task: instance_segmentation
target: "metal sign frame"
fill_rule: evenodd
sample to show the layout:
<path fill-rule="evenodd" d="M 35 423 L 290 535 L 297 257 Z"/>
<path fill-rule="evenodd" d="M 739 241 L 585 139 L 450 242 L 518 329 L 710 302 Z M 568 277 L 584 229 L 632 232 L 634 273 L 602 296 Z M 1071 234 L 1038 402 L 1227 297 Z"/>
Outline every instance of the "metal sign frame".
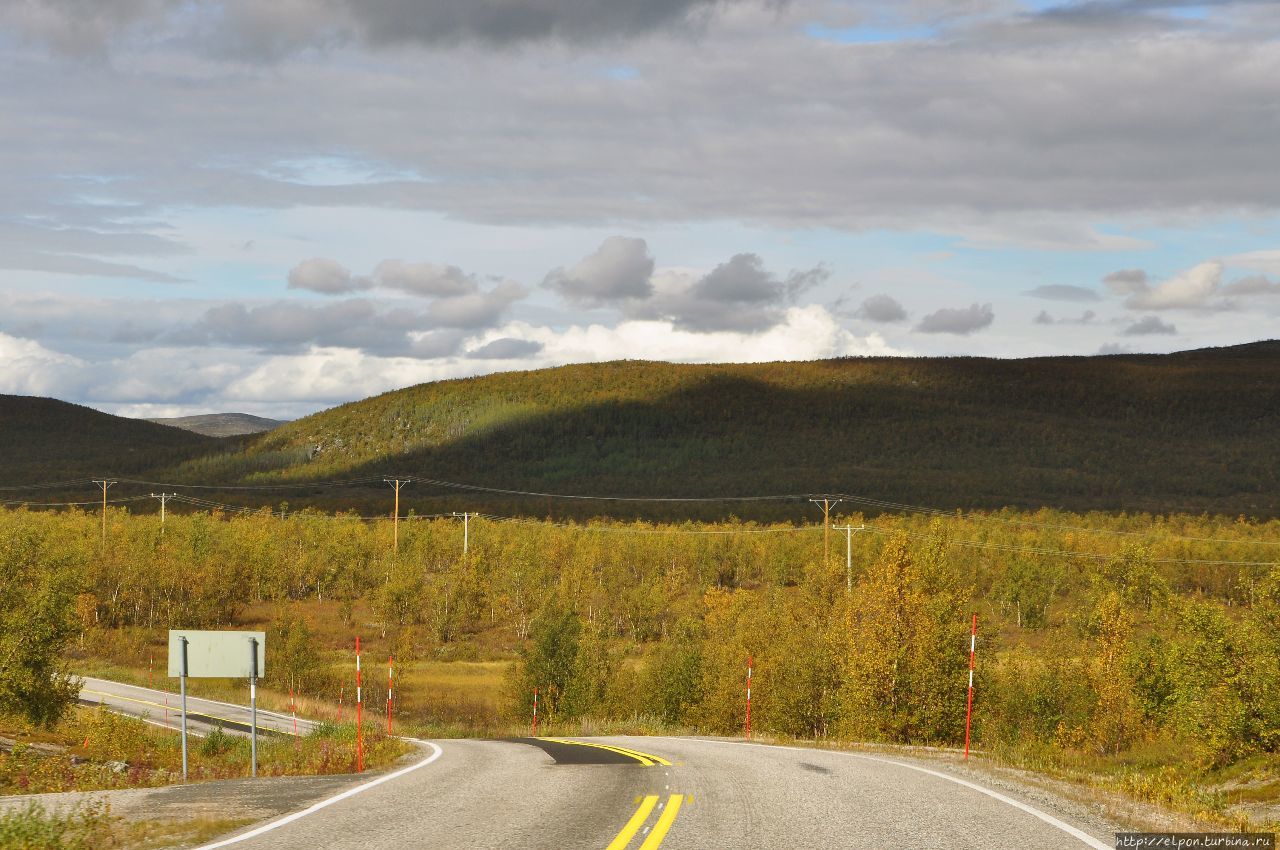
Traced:
<path fill-rule="evenodd" d="M 178 630 L 169 631 L 169 654 L 168 675 L 180 679 L 183 782 L 188 781 L 188 742 L 186 680 L 191 677 L 208 678 L 248 678 L 250 682 L 251 722 L 251 776 L 256 777 L 257 726 L 256 681 L 265 673 L 265 632 L 257 631 Z"/>

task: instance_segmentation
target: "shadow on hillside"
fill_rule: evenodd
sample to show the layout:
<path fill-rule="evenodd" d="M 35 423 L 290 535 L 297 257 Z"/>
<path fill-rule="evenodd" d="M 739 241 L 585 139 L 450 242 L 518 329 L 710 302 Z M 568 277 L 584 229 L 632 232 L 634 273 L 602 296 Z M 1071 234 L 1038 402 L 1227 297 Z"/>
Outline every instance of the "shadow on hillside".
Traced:
<path fill-rule="evenodd" d="M 944 507 L 1058 506 L 1076 509 L 1185 510 L 1275 515 L 1280 509 L 1280 394 L 1277 357 L 1230 359 L 1221 356 L 1181 362 L 1083 358 L 1005 361 L 971 359 L 830 361 L 832 387 L 792 387 L 722 371 L 651 402 L 606 403 L 531 417 L 352 469 L 352 475 L 398 474 L 518 490 L 599 495 L 704 497 L 847 492 L 889 501 Z M 421 513 L 465 508 L 543 516 L 739 517 L 813 519 L 808 505 L 725 502 L 712 504 L 646 505 L 622 502 L 581 503 L 442 490 L 421 484 L 412 491 L 411 504 Z"/>

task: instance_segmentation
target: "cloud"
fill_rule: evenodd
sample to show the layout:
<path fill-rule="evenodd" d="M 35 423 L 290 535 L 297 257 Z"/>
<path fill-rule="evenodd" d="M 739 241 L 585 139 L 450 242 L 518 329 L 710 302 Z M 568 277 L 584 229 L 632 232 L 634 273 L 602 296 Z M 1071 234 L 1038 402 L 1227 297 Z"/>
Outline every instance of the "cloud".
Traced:
<path fill-rule="evenodd" d="M 940 309 L 924 317 L 915 329 L 919 332 L 934 334 L 939 333 L 967 335 L 990 326 L 994 319 L 994 312 L 990 303 L 980 305 L 976 303 L 967 308 L 946 308 Z"/>
<path fill-rule="evenodd" d="M 1023 295 L 1051 300 L 1074 302 L 1091 302 L 1100 300 L 1098 293 L 1093 289 L 1075 285 L 1050 284 L 1039 286 L 1024 292 Z"/>
<path fill-rule="evenodd" d="M 101 51 L 133 34 L 149 31 L 191 37 L 197 34 L 220 50 L 255 57 L 275 57 L 309 48 L 329 48 L 346 44 L 454 46 L 461 42 L 509 45 L 541 41 L 589 43 L 631 38 L 656 30 L 696 28 L 720 6 L 731 4 L 714 0 L 649 0 L 640 4 L 623 0 L 354 0 L 224 0 L 195 15 L 173 0 L 95 0 L 89 4 L 63 0 L 28 0 L 9 10 L 4 19 L 21 33 L 67 52 Z"/>
<path fill-rule="evenodd" d="M 1122 333 L 1126 336 L 1155 335 L 1172 335 L 1178 332 L 1174 325 L 1163 322 L 1157 315 L 1147 315 L 1127 327 Z"/>
<path fill-rule="evenodd" d="M 544 349 L 544 343 L 538 341 L 519 339 L 512 337 L 501 337 L 485 344 L 467 353 L 467 357 L 473 359 L 483 359 L 506 360 L 527 358 L 538 353 Z"/>
<path fill-rule="evenodd" d="M 381 287 L 420 296 L 454 296 L 477 292 L 479 288 L 476 278 L 455 266 L 426 263 L 413 263 L 395 259 L 388 259 L 379 263 L 374 272 L 373 279 Z"/>
<path fill-rule="evenodd" d="M 653 293 L 651 280 L 654 270 L 654 262 L 644 239 L 612 236 L 603 241 L 596 251 L 584 258 L 571 269 L 557 268 L 546 275 L 543 285 L 574 301 L 592 305 L 612 304 L 627 299 L 644 299 Z"/>
<path fill-rule="evenodd" d="M 1098 350 L 1096 354 L 1105 356 L 1110 355 L 1119 355 L 1132 353 L 1132 348 L 1127 346 L 1112 342 L 1103 344 Z"/>
<path fill-rule="evenodd" d="M 905 309 L 897 300 L 886 294 L 876 294 L 865 299 L 855 313 L 855 317 L 878 323 L 889 323 L 905 320 L 908 314 Z"/>
<path fill-rule="evenodd" d="M 525 289 L 517 283 L 508 281 L 498 285 L 488 292 L 477 292 L 437 299 L 431 305 L 427 314 L 430 321 L 444 327 L 475 330 L 490 327 L 500 320 L 511 305 L 527 295 Z"/>
<path fill-rule="evenodd" d="M 1280 295 L 1280 281 L 1273 280 L 1265 275 L 1252 275 L 1235 280 L 1221 288 L 1221 293 L 1230 296 L 1257 296 Z"/>
<path fill-rule="evenodd" d="M 288 272 L 288 288 L 293 289 L 302 289 L 324 294 L 341 294 L 369 288 L 370 283 L 365 279 L 355 278 L 350 271 L 336 261 L 325 258 L 316 257 L 302 261 Z"/>
<path fill-rule="evenodd" d="M 778 325 L 784 320 L 786 306 L 794 302 L 798 295 L 827 279 L 831 273 L 823 266 L 789 273 L 786 278 L 781 278 L 766 269 L 762 259 L 754 253 L 740 253 L 691 281 L 689 275 L 670 273 L 657 277 L 654 293 L 646 300 L 629 302 L 624 314 L 631 319 L 671 321 L 676 328 L 698 332 L 730 332 L 756 333 Z"/>
<path fill-rule="evenodd" d="M 43 396 L 58 396 L 74 386 L 77 391 L 82 388 L 77 376 L 85 370 L 85 361 L 48 349 L 37 342 L 0 333 L 0 392 L 13 394 Z"/>
<path fill-rule="evenodd" d="M 1104 285 L 1113 293 L 1119 295 L 1130 295 L 1147 291 L 1149 282 L 1148 274 L 1143 269 L 1124 269 L 1110 273 L 1103 278 Z"/>
<path fill-rule="evenodd" d="M 1280 249 L 1255 251 L 1235 255 L 1225 258 L 1224 262 L 1227 266 L 1246 268 L 1269 274 L 1275 274 L 1280 275 Z"/>
<path fill-rule="evenodd" d="M 1098 316 L 1093 310 L 1087 310 L 1077 317 L 1071 317 L 1055 318 L 1046 311 L 1042 310 L 1033 320 L 1033 324 L 1044 325 L 1064 324 L 1077 325 L 1084 325 L 1092 323 Z"/>
<path fill-rule="evenodd" d="M 1160 310 L 1201 308 L 1207 306 L 1217 293 L 1222 280 L 1223 266 L 1221 262 L 1211 261 L 1196 266 L 1154 286 L 1144 283 L 1140 287 L 1136 284 L 1125 304 L 1132 309 Z"/>

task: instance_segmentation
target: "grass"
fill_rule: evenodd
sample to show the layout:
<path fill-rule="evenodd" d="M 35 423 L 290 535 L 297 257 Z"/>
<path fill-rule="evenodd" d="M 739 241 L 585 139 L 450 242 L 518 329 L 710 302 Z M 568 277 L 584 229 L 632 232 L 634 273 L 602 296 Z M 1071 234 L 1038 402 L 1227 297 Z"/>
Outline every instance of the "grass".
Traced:
<path fill-rule="evenodd" d="M 33 748 L 31 732 L 16 721 L 0 721 L 0 733 L 19 742 L 10 753 L 0 754 L 0 794 L 16 794 L 102 790 L 161 786 L 181 781 L 180 737 L 175 733 L 100 709 L 93 710 L 80 708 L 44 737 L 62 750 L 57 752 Z M 260 736 L 258 750 L 259 776 L 337 774 L 355 772 L 355 725 L 326 724 L 304 737 Z M 249 775 L 249 739 L 216 732 L 204 739 L 194 739 L 189 749 L 189 776 L 193 780 L 238 778 Z M 366 767 L 373 769 L 386 766 L 413 749 L 409 743 L 386 735 L 384 729 L 375 724 L 365 726 Z"/>
<path fill-rule="evenodd" d="M 148 850 L 180 844 L 198 844 L 249 823 L 243 819 L 197 817 L 174 821 L 127 821 L 111 815 L 109 805 L 100 801 L 89 801 L 67 811 L 51 812 L 33 800 L 25 809 L 0 814 L 0 850 L 96 850 L 101 847 L 116 850 Z"/>

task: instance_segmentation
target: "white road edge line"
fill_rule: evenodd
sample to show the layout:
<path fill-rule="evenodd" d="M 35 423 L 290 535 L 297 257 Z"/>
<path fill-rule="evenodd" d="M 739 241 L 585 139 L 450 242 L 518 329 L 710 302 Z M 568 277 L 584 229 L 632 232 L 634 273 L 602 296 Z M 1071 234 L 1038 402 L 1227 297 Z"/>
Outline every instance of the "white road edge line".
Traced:
<path fill-rule="evenodd" d="M 896 766 L 927 774 L 971 789 L 1025 812 L 1070 835 L 1095 850 L 1113 850 L 1113 845 L 1105 843 L 1075 827 L 1055 817 L 1032 806 L 978 784 L 942 772 L 900 761 L 857 753 L 835 750 L 817 750 L 817 751 L 852 757 Z M 754 744 L 745 742 L 696 739 L 705 743 L 763 747 L 813 753 L 814 749 L 782 745 Z"/>
<path fill-rule="evenodd" d="M 312 805 L 306 809 L 283 817 L 245 833 L 194 848 L 194 850 L 213 850 L 249 840 L 315 813 L 327 807 L 431 764 L 439 758 L 443 752 L 439 746 L 433 743 L 410 738 L 405 738 L 410 742 L 431 748 L 434 752 L 426 758 L 409 766 L 385 775 Z"/>

